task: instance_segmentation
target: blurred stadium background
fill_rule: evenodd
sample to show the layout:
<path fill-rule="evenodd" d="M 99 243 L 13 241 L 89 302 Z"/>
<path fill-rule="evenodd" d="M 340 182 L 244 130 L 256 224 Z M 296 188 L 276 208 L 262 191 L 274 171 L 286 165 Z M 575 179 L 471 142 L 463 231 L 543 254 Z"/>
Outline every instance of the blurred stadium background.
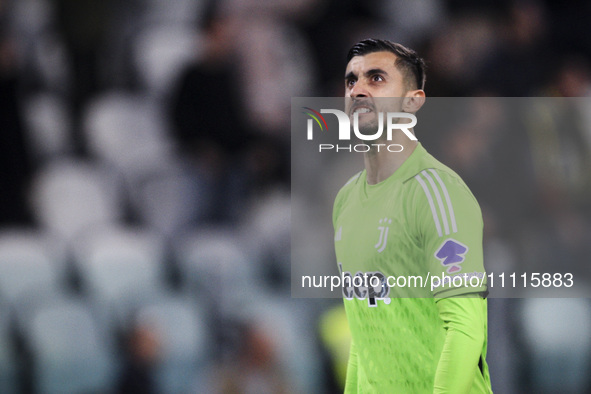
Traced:
<path fill-rule="evenodd" d="M 328 393 L 341 391 L 348 349 L 346 322 L 337 301 L 290 298 L 290 125 L 291 96 L 341 96 L 346 50 L 359 39 L 372 36 L 389 38 L 417 49 L 428 61 L 427 96 L 538 96 L 589 97 L 591 82 L 591 3 L 585 1 L 347 0 L 0 0 L 0 393 L 28 393 Z M 532 122 L 520 140 L 494 132 L 490 109 L 482 108 L 476 123 L 450 131 L 450 144 L 437 144 L 437 138 L 423 141 L 434 154 L 462 175 L 481 202 L 487 225 L 485 244 L 487 266 L 509 267 L 518 259 L 556 271 L 556 261 L 578 261 L 585 270 L 591 250 L 591 178 L 590 174 L 591 120 L 587 106 L 570 109 L 576 120 L 565 131 L 551 111 L 544 111 L 547 121 Z M 587 299 L 490 299 L 489 362 L 495 393 L 581 393 L 590 391 L 591 307 Z M 512 141 L 509 159 L 492 167 L 502 139 Z"/>

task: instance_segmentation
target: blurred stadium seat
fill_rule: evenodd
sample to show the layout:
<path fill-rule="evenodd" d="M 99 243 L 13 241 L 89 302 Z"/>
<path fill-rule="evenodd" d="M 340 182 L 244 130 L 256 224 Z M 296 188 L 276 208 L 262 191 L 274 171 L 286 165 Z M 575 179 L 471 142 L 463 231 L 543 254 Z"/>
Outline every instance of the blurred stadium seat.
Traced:
<path fill-rule="evenodd" d="M 187 64 L 198 56 L 200 51 L 200 42 L 198 34 L 191 27 L 172 25 L 151 26 L 137 34 L 134 50 L 135 64 L 143 84 L 150 94 L 158 98 L 168 91 L 180 72 Z"/>
<path fill-rule="evenodd" d="M 169 237 L 179 233 L 195 225 L 205 213 L 207 203 L 208 193 L 205 185 L 189 175 L 179 166 L 172 165 L 133 180 L 129 185 L 129 194 L 132 211 L 143 224 Z"/>
<path fill-rule="evenodd" d="M 251 208 L 243 221 L 243 227 L 241 233 L 250 255 L 255 256 L 256 261 L 262 262 L 265 279 L 269 285 L 278 285 L 285 288 L 290 281 L 291 269 L 291 197 L 285 190 L 277 189 L 260 198 L 255 205 Z"/>
<path fill-rule="evenodd" d="M 66 284 L 66 259 L 64 247 L 56 240 L 35 230 L 13 229 L 4 229 L 0 234 L 0 296 L 11 303 L 14 308 L 20 300 L 33 294 L 38 293 L 61 291 Z"/>
<path fill-rule="evenodd" d="M 91 313 L 91 309 L 82 300 L 63 297 L 47 297 L 37 305 L 23 322 L 23 330 L 25 341 L 32 355 L 34 383 L 36 392 L 49 394 L 109 392 L 113 386 L 114 371 L 117 367 L 112 348 L 100 323 Z"/>
<path fill-rule="evenodd" d="M 591 330 L 591 305 L 586 298 L 527 298 L 522 300 L 522 319 L 521 324 L 524 331 L 524 338 L 531 354 L 528 365 L 531 370 L 534 393 L 582 393 L 586 391 L 590 382 L 589 377 L 589 369 L 591 365 L 591 338 L 589 334 Z"/>
<path fill-rule="evenodd" d="M 172 142 L 166 133 L 161 109 L 153 104 L 146 95 L 128 93 L 123 91 L 114 90 L 95 97 L 87 106 L 83 118 L 83 126 L 86 143 L 89 151 L 93 156 L 114 166 L 128 179 L 162 167 L 167 164 L 172 154 Z"/>
<path fill-rule="evenodd" d="M 147 297 L 164 292 L 165 288 L 164 266 L 165 252 L 165 246 L 163 240 L 152 232 L 144 229 L 113 226 L 107 226 L 100 229 L 95 229 L 77 238 L 74 250 L 74 263 L 80 277 L 82 289 L 100 309 L 109 313 L 110 317 L 116 319 L 116 324 L 120 324 L 130 310 Z"/>
<path fill-rule="evenodd" d="M 20 32 L 27 35 L 35 35 L 42 34 L 45 29 L 51 24 L 51 6 L 49 1 L 45 0 L 23 0 L 18 2 L 14 3 L 15 7 L 13 13 L 14 23 L 18 30 Z"/>
<path fill-rule="evenodd" d="M 203 228 L 179 238 L 174 246 L 176 259 L 186 287 L 191 291 L 195 291 L 199 294 L 206 294 L 216 306 L 216 310 L 224 316 L 234 315 L 241 310 L 248 301 L 249 297 L 254 291 L 261 292 L 260 279 L 256 277 L 256 261 L 251 260 L 234 231 L 223 227 L 216 228 Z"/>
<path fill-rule="evenodd" d="M 93 226 L 116 222 L 122 215 L 122 202 L 117 178 L 100 166 L 88 161 L 68 159 L 51 162 L 37 173 L 32 183 L 31 194 L 31 203 L 34 216 L 43 229 L 47 229 L 69 241 L 81 231 Z"/>
<path fill-rule="evenodd" d="M 65 102 L 58 96 L 48 92 L 44 92 L 26 99 L 24 103 L 25 118 L 27 123 L 32 153 L 38 160 L 43 161 L 53 158 L 59 155 L 63 155 L 71 152 L 73 148 L 73 143 L 71 134 L 71 126 L 67 107 Z"/>

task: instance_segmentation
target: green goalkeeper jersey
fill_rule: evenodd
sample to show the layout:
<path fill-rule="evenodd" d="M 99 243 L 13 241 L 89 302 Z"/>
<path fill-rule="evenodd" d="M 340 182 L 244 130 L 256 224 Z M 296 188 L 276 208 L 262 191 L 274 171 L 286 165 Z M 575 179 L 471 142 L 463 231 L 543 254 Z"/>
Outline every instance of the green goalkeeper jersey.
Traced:
<path fill-rule="evenodd" d="M 486 363 L 486 301 L 481 298 L 486 292 L 486 277 L 483 265 L 482 240 L 483 221 L 479 205 L 469 189 L 457 174 L 437 160 L 419 144 L 406 161 L 387 179 L 375 185 L 368 185 L 365 170 L 351 178 L 338 194 L 334 206 L 335 250 L 341 276 L 346 279 L 343 289 L 344 301 L 353 341 L 346 391 L 376 393 L 433 393 L 438 365 L 444 351 L 448 323 L 436 304 L 442 299 L 452 297 L 476 297 L 479 303 L 474 306 L 480 321 L 465 331 L 475 330 L 484 334 L 479 357 L 468 365 L 468 373 L 475 375 L 469 393 L 490 393 L 490 380 Z"/>

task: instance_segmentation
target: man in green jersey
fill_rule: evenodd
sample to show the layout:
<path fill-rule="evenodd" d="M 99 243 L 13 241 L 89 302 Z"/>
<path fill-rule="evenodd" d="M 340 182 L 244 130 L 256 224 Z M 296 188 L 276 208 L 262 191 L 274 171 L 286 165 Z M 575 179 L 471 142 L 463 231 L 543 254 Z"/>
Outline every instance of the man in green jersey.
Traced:
<path fill-rule="evenodd" d="M 486 361 L 487 331 L 486 277 L 483 265 L 482 237 L 483 225 L 480 208 L 472 193 L 456 173 L 435 159 L 415 140 L 402 133 L 392 133 L 390 141 L 376 141 L 376 145 L 364 155 L 365 170 L 352 177 L 339 192 L 335 201 L 333 215 L 336 257 L 343 277 L 349 279 L 342 291 L 352 338 L 345 393 L 491 393 L 491 385 Z M 345 78 L 345 95 L 348 99 L 347 111 L 352 120 L 356 117 L 359 129 L 368 136 L 378 128 L 379 112 L 404 112 L 415 115 L 424 102 L 424 61 L 413 51 L 390 41 L 367 39 L 355 44 L 349 52 Z M 397 153 L 375 148 L 380 142 L 400 144 L 403 149 Z"/>

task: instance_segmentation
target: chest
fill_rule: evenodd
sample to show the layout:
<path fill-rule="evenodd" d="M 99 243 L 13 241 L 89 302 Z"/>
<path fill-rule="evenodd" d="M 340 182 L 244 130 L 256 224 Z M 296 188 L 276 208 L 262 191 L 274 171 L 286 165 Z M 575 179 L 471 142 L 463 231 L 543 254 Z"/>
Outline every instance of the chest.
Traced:
<path fill-rule="evenodd" d="M 337 260 L 348 272 L 370 272 L 379 271 L 385 274 L 393 274 L 402 270 L 407 272 L 416 270 L 421 255 L 420 236 L 417 232 L 409 202 L 403 187 L 393 187 L 383 191 L 379 195 L 367 198 L 357 198 L 353 195 L 344 202 L 336 221 L 335 246 Z"/>

